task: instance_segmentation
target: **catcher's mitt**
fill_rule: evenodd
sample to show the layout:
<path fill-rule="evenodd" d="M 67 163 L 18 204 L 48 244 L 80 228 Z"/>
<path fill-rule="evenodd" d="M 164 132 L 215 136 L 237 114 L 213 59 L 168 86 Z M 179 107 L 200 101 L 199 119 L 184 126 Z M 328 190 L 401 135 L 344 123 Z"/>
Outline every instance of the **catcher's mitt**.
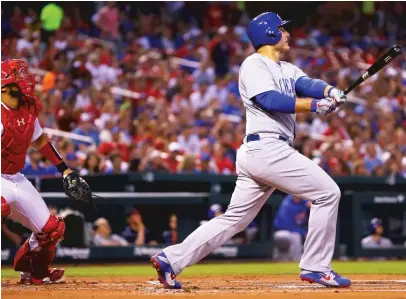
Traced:
<path fill-rule="evenodd" d="M 85 180 L 79 176 L 77 172 L 72 172 L 66 176 L 63 180 L 63 185 L 65 193 L 69 198 L 75 201 L 88 205 L 92 205 L 96 209 L 95 201 L 94 201 L 92 192 L 89 186 Z"/>

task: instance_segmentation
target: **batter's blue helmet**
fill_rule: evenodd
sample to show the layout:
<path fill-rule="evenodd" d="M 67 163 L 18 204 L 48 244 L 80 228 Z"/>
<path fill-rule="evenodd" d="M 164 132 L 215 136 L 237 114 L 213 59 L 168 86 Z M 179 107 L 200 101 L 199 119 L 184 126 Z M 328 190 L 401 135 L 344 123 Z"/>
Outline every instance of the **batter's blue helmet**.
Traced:
<path fill-rule="evenodd" d="M 278 28 L 290 22 L 290 20 L 282 20 L 277 13 L 270 12 L 266 12 L 259 15 L 249 22 L 247 30 L 248 37 L 256 50 L 263 45 L 276 45 L 280 41 L 282 37 L 282 33 Z"/>
<path fill-rule="evenodd" d="M 370 226 L 369 229 L 370 227 L 370 231 L 373 235 L 375 233 L 377 228 L 380 226 L 382 226 L 382 220 L 378 218 L 375 218 L 371 220 Z"/>

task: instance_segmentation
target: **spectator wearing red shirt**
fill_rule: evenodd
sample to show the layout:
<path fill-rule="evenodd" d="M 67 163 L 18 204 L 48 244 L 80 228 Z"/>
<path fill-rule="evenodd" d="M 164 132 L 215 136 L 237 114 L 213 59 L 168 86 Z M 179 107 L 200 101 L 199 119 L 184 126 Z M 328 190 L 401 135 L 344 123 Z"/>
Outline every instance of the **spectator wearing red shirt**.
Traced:
<path fill-rule="evenodd" d="M 24 17 L 19 6 L 15 6 L 13 11 L 13 15 L 10 20 L 10 24 L 13 31 L 16 32 L 20 32 L 24 29 L 25 25 Z"/>
<path fill-rule="evenodd" d="M 348 166 L 343 160 L 336 157 L 332 157 L 334 158 L 331 158 L 329 162 L 328 161 L 329 173 L 333 176 L 338 176 L 351 175 L 351 171 Z"/>
<path fill-rule="evenodd" d="M 104 142 L 100 144 L 98 151 L 103 155 L 108 155 L 111 151 L 115 150 L 119 150 L 121 159 L 126 162 L 128 162 L 129 156 L 129 151 L 128 147 L 125 143 L 121 142 L 120 133 L 120 128 L 116 127 L 112 129 L 112 141 L 110 142 Z"/>
<path fill-rule="evenodd" d="M 232 160 L 225 156 L 225 151 L 223 147 L 220 143 L 216 143 L 214 146 L 213 153 L 213 158 L 218 170 L 219 174 L 234 174 L 235 172 L 235 168 L 234 164 Z"/>
<path fill-rule="evenodd" d="M 97 97 L 93 97 L 93 94 L 91 98 L 91 103 L 90 105 L 86 107 L 85 111 L 90 114 L 91 114 L 94 119 L 96 119 L 100 118 L 101 114 L 101 108 L 99 102 L 99 98 Z"/>
<path fill-rule="evenodd" d="M 204 26 L 205 28 L 211 30 L 209 31 L 214 31 L 218 29 L 223 23 L 223 10 L 220 4 L 215 2 L 208 2 L 209 6 L 207 10 L 206 15 L 204 22 Z"/>
<path fill-rule="evenodd" d="M 326 136 L 338 137 L 342 140 L 350 139 L 350 137 L 347 131 L 344 126 L 341 125 L 341 121 L 340 120 L 337 116 L 333 116 L 329 121 L 329 127 L 324 131 L 323 135 Z"/>
<path fill-rule="evenodd" d="M 163 159 L 166 167 L 169 171 L 171 173 L 177 173 L 179 166 L 180 162 L 182 161 L 182 157 L 181 155 L 182 149 L 179 143 L 177 142 L 171 142 L 169 145 L 168 150 L 169 148 L 169 154 Z"/>
<path fill-rule="evenodd" d="M 119 10 L 115 5 L 115 1 L 108 1 L 104 7 L 100 9 L 100 10 L 95 16 L 95 22 L 97 26 L 101 29 L 101 37 L 108 39 L 115 39 L 119 38 Z"/>

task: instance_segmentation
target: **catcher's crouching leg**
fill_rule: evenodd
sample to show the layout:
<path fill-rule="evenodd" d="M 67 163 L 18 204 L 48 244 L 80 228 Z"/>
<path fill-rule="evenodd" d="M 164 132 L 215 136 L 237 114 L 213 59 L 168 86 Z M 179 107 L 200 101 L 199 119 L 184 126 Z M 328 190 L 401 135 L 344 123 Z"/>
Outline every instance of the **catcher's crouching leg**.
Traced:
<path fill-rule="evenodd" d="M 62 218 L 58 218 L 51 214 L 49 218 L 42 230 L 42 232 L 30 237 L 21 247 L 16 254 L 14 261 L 14 270 L 24 272 L 22 276 L 29 277 L 31 283 L 36 284 L 63 282 L 64 269 L 51 269 L 50 267 L 55 255 L 56 245 L 59 240 L 62 239 L 65 231 L 65 224 Z"/>

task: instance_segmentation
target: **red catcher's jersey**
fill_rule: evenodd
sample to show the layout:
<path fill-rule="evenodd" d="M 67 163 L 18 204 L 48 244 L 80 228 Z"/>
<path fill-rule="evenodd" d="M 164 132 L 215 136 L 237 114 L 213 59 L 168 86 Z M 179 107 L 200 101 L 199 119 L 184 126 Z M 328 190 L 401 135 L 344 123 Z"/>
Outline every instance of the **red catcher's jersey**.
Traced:
<path fill-rule="evenodd" d="M 34 123 L 41 107 L 37 103 L 33 104 L 27 102 L 18 110 L 14 110 L 8 109 L 1 104 L 1 119 L 3 127 L 3 130 L 1 138 L 1 174 L 15 174 L 21 171 L 25 165 L 25 160 L 29 146 L 30 146 L 35 127 Z"/>

